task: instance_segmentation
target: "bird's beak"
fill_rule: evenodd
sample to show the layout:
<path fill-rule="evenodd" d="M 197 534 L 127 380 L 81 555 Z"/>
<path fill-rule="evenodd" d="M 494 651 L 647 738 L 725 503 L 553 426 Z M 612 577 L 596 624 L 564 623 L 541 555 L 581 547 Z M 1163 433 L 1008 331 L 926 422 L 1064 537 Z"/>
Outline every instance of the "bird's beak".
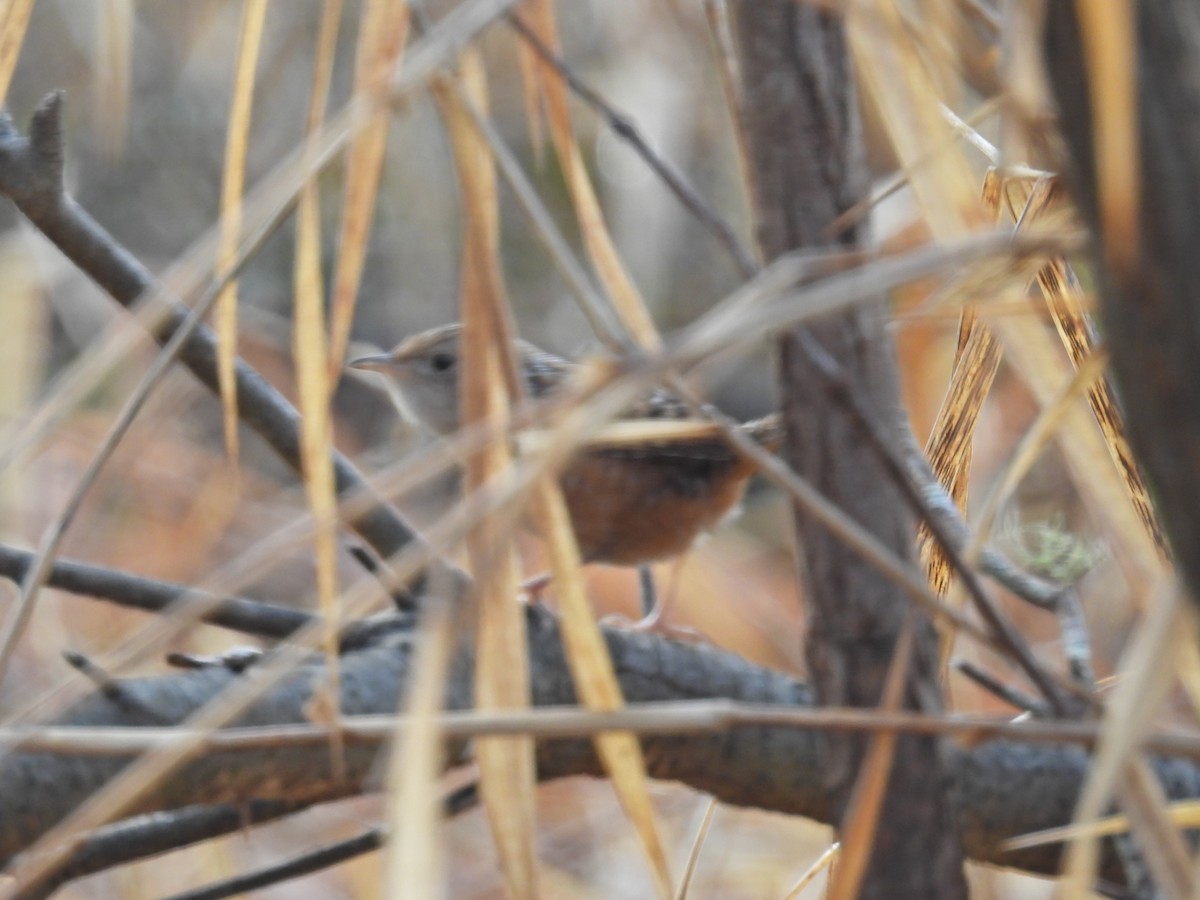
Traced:
<path fill-rule="evenodd" d="M 358 358 L 347 363 L 345 367 L 356 369 L 380 372 L 390 372 L 394 367 L 394 362 L 391 356 L 387 354 L 382 354 Z"/>

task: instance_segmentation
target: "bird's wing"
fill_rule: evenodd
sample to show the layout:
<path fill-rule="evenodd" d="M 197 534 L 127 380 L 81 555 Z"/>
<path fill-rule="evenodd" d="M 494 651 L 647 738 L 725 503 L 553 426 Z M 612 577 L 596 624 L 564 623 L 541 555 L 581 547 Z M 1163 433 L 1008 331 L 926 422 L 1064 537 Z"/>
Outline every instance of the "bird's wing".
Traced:
<path fill-rule="evenodd" d="M 576 367 L 574 363 L 522 341 L 519 345 L 526 382 L 526 388 L 531 397 L 538 398 L 547 396 L 557 391 Z"/>

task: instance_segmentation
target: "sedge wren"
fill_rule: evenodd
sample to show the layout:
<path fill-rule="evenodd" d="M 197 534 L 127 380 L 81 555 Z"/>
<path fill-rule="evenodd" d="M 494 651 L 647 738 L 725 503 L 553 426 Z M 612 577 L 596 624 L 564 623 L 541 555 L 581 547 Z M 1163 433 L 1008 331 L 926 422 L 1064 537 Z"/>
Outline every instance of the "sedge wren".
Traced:
<path fill-rule="evenodd" d="M 599 445 L 583 447 L 568 463 L 559 478 L 583 561 L 634 566 L 676 556 L 689 548 L 698 535 L 714 527 L 737 507 L 756 465 L 740 456 L 719 433 L 709 430 L 690 435 L 649 439 L 611 446 Z M 460 325 L 452 323 L 411 337 L 386 354 L 353 360 L 350 367 L 384 373 L 395 387 L 394 397 L 404 413 L 431 431 L 444 436 L 458 429 Z M 516 342 L 527 393 L 534 398 L 550 396 L 565 384 L 576 365 L 524 341 Z M 623 421 L 690 419 L 686 405 L 675 395 L 656 389 L 623 414 Z M 781 441 L 779 416 L 772 415 L 740 426 L 754 439 L 772 449 Z"/>

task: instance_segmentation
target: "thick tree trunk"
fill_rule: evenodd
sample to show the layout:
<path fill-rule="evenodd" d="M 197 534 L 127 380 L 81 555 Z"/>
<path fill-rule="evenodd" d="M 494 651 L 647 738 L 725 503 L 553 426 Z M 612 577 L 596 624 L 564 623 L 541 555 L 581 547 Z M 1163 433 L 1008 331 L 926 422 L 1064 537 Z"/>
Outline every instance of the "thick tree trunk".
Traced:
<path fill-rule="evenodd" d="M 853 77 L 841 21 L 793 0 L 740 0 L 734 6 L 743 89 L 744 130 L 760 245 L 767 260 L 794 249 L 829 243 L 821 234 L 834 218 L 864 196 L 869 186 Z M 916 614 L 901 592 L 810 517 L 797 510 L 796 523 L 810 617 L 807 653 L 816 690 L 822 704 L 878 706 L 898 637 L 906 626 L 914 629 L 913 655 L 907 673 L 903 703 L 924 710 L 939 705 L 934 631 L 925 616 Z M 787 433 L 784 451 L 792 466 L 902 557 L 913 556 L 915 522 L 879 458 L 801 348 L 799 330 L 782 338 L 780 368 Z M 939 742 L 910 736 L 897 743 L 888 786 L 860 896 L 868 898 L 966 897 L 960 838 L 948 796 L 946 771 Z M 886 333 L 887 312 L 883 298 L 804 329 L 840 364 L 858 396 L 901 431 L 895 351 Z M 861 737 L 830 738 L 827 772 L 837 820 L 843 822 L 867 744 Z"/>
<path fill-rule="evenodd" d="M 1073 160 L 1071 184 L 1078 205 L 1097 238 L 1096 266 L 1104 328 L 1133 446 L 1155 492 L 1155 500 L 1182 572 L 1194 598 L 1200 598 L 1200 401 L 1200 205 L 1200 9 L 1193 0 L 1157 0 L 1135 4 L 1137 28 L 1137 72 L 1112 72 L 1110 78 L 1136 78 L 1141 188 L 1138 227 L 1140 254 L 1119 272 L 1106 265 L 1109 249 L 1123 250 L 1123 244 L 1107 245 L 1100 221 L 1093 115 L 1075 2 L 1051 0 L 1046 25 L 1046 66 L 1060 109 L 1061 127 Z"/>

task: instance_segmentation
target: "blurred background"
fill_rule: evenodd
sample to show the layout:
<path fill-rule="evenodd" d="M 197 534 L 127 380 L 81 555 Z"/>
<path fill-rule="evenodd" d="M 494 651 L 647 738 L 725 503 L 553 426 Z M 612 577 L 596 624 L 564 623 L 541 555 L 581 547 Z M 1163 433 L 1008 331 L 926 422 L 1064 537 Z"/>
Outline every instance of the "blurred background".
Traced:
<path fill-rule="evenodd" d="M 37 0 L 10 92 L 9 109 L 22 125 L 47 91 L 66 90 L 69 182 L 79 202 L 152 271 L 165 275 L 216 223 L 242 4 L 233 0 Z M 0 284 L 4 285 L 4 328 L 0 330 L 0 528 L 6 541 L 31 547 L 60 508 L 125 397 L 154 354 L 121 310 L 5 205 L 0 205 Z M 223 454 L 219 404 L 186 373 L 176 372 L 161 386 L 91 493 L 62 555 L 183 582 L 201 582 L 247 544 L 279 529 L 305 508 L 297 482 L 250 433 L 243 439 L 241 492 L 232 491 Z M 747 241 L 751 235 L 731 122 L 703 4 L 682 0 L 566 0 L 558 5 L 565 57 L 575 72 L 635 122 L 644 136 Z M 410 333 L 456 319 L 462 213 L 448 138 L 429 96 L 417 92 L 393 117 L 349 355 L 389 347 Z M 741 518 L 708 538 L 677 567 L 657 567 L 659 589 L 676 596 L 668 621 L 762 664 L 803 675 L 803 602 L 796 587 L 786 506 L 774 492 L 758 484 Z M 741 282 L 729 255 L 592 110 L 576 101 L 573 122 L 619 251 L 664 333 L 696 319 Z M 549 897 L 650 897 L 651 885 L 634 838 L 606 783 L 578 780 L 541 787 L 539 845 Z M 62 897 L 157 897 L 348 835 L 382 816 L 381 800 L 364 798 L 94 878 L 63 890 Z M 754 811 L 721 808 L 700 858 L 691 896 L 733 898 L 782 897 L 832 840 L 827 828 Z M 321 4 L 315 0 L 271 3 L 257 74 L 247 176 L 251 188 L 302 141 Z M 510 192 L 501 187 L 503 263 L 521 336 L 572 357 L 597 344 Z M 0 686 L 0 707 L 65 678 L 64 648 L 99 655 L 146 622 L 141 615 L 47 590 L 9 678 Z M 241 276 L 240 353 L 273 383 L 294 397 L 291 337 L 293 227 L 290 219 L 263 247 Z M 939 302 L 938 284 L 924 284 L 893 297 L 907 406 L 923 441 L 946 394 L 957 332 L 957 307 Z M 501 24 L 483 38 L 495 122 L 578 253 L 578 230 L 555 155 L 530 143 L 511 31 Z M 370 380 L 346 379 L 335 398 L 337 443 L 371 471 L 421 441 Z M 1105 532 L 1091 520 L 1057 450 L 1049 448 L 1005 509 L 1012 522 L 1054 521 L 1071 538 L 1108 549 Z M 977 431 L 971 497 L 984 495 L 1040 407 L 1023 380 L 1003 364 Z M 1111 672 L 1132 612 L 1131 587 L 1118 550 L 1103 549 L 1081 583 L 1101 675 Z M 483 814 L 476 810 L 447 823 L 452 897 L 497 898 L 503 892 Z M 769 349 L 708 369 L 704 387 L 723 409 L 743 419 L 776 405 Z M 380 882 L 379 853 L 265 892 L 261 896 L 371 896 Z M 305 608 L 315 603 L 310 553 L 300 546 L 240 590 L 245 595 Z M 682 788 L 657 784 L 655 798 L 676 868 L 685 860 L 709 800 Z M 871 218 L 876 240 L 890 246 L 912 246 L 929 238 L 913 198 L 903 189 L 878 206 Z M 587 581 L 600 614 L 638 615 L 635 572 L 594 567 Z M 329 109 L 337 110 L 350 96 L 360 3 L 348 0 L 339 39 Z M 971 872 L 977 897 L 1049 897 L 1049 882 L 977 867 Z M 326 278 L 336 255 L 344 167 L 337 162 L 320 179 Z M 1057 661 L 1057 629 L 1051 617 L 1014 602 L 1007 608 L 1040 654 Z M 167 648 L 214 653 L 245 639 L 200 626 Z M 951 674 L 951 695 L 957 710 L 1012 712 Z M 964 77 L 960 115 L 979 104 L 997 59 L 977 56 L 977 79 Z M 877 121 L 870 127 L 872 164 L 882 184 L 897 165 Z M 446 496 L 433 491 L 412 501 L 415 516 L 429 515 Z M 540 572 L 538 541 L 523 538 L 527 572 Z M 87 385 L 70 404 L 54 400 L 73 378 Z M 989 667 L 996 662 L 965 641 L 955 651 Z M 981 186 L 989 160 L 963 151 Z M 1017 302 L 1011 312 L 1041 322 L 1036 305 Z M 979 130 L 995 139 L 1000 128 L 990 119 Z M 821 897 L 821 878 L 799 896 Z M 430 3 L 435 18 L 452 4 Z M 161 671 L 157 657 L 138 669 Z M 346 580 L 362 575 L 347 561 Z M 0 601 L 16 595 L 5 582 Z"/>

